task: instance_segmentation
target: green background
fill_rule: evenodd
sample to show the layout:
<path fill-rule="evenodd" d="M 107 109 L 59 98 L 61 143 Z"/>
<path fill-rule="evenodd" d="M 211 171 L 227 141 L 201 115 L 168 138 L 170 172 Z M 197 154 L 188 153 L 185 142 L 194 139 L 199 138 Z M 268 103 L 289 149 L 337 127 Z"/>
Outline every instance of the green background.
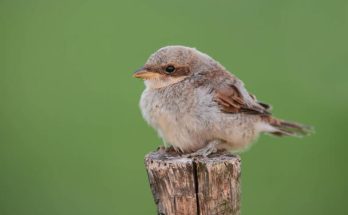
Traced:
<path fill-rule="evenodd" d="M 264 136 L 247 152 L 242 154 L 242 215 L 283 214 L 348 214 L 347 132 L 348 110 L 348 2 L 344 0 L 288 0 L 172 1 L 129 1 L 102 0 L 94 1 L 0 0 L 0 215 L 139 214 L 155 214 L 155 208 L 143 164 L 144 155 L 162 143 L 156 134 L 142 119 L 138 105 L 139 98 L 144 87 L 142 82 L 131 77 L 132 72 L 143 64 L 151 53 L 163 46 L 171 44 L 181 44 L 194 47 L 214 57 L 245 82 L 247 88 L 261 100 L 273 104 L 275 116 L 314 125 L 317 134 L 301 139 Z"/>

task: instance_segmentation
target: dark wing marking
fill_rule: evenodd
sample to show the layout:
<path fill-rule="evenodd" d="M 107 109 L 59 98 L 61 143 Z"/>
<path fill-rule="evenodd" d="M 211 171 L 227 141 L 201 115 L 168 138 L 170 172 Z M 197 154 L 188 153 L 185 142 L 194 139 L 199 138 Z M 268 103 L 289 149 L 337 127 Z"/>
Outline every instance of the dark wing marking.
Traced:
<path fill-rule="evenodd" d="M 229 84 L 214 90 L 215 94 L 214 100 L 218 103 L 221 110 L 228 113 L 239 113 L 243 112 L 252 114 L 265 115 L 271 115 L 268 111 L 270 107 L 269 105 L 259 102 L 256 100 L 255 96 L 248 94 L 242 93 L 243 91 L 239 88 L 244 86 L 239 86 L 235 84 Z"/>

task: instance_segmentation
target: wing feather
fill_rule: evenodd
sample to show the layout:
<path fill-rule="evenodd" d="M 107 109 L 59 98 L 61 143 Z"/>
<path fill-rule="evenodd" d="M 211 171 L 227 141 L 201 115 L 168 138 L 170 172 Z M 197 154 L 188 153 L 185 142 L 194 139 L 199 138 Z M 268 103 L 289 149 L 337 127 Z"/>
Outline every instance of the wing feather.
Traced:
<path fill-rule="evenodd" d="M 240 80 L 233 76 L 227 73 L 224 78 L 218 86 L 213 90 L 215 94 L 214 95 L 214 99 L 218 104 L 220 108 L 223 112 L 232 113 L 240 113 L 242 112 L 251 114 L 266 115 L 271 115 L 270 111 L 270 105 L 257 101 L 256 97 L 248 92 L 244 87 L 244 84 Z"/>

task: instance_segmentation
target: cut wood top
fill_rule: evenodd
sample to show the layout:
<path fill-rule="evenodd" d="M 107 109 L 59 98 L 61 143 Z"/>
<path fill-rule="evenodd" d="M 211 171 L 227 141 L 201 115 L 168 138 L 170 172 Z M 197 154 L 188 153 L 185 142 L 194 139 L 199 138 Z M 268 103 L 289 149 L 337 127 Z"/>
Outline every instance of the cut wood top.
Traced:
<path fill-rule="evenodd" d="M 218 154 L 213 154 L 207 157 L 188 157 L 180 155 L 174 151 L 168 152 L 162 149 L 146 154 L 145 163 L 151 188 L 159 214 L 169 215 L 174 214 L 186 215 L 197 214 L 202 215 L 221 214 L 238 215 L 240 211 L 240 159 L 239 155 L 233 155 L 228 153 Z"/>

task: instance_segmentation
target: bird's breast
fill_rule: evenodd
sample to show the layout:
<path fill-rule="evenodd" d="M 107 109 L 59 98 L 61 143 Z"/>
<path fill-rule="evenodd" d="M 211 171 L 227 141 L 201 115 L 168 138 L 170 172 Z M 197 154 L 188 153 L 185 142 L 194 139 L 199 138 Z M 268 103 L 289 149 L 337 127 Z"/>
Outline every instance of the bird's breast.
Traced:
<path fill-rule="evenodd" d="M 191 148 L 191 149 L 198 148 L 197 144 L 201 144 L 205 142 L 201 139 L 209 138 L 205 136 L 209 134 L 211 115 L 214 111 L 212 108 L 210 94 L 207 94 L 208 90 L 200 90 L 190 91 L 190 89 L 183 89 L 182 87 L 181 91 L 167 91 L 165 92 L 149 90 L 145 90 L 142 96 L 140 104 L 143 115 L 147 122 L 156 129 L 162 138 L 167 142 L 182 149 Z"/>
<path fill-rule="evenodd" d="M 148 90 L 145 90 L 142 96 L 140 104 L 144 117 L 150 124 L 163 129 L 170 128 L 169 124 L 171 124 L 174 128 L 180 120 L 184 117 L 185 113 L 190 112 L 185 104 L 185 101 L 182 102 L 183 98 L 178 98 L 175 94 L 171 95 L 165 92 L 160 92 Z M 186 101 L 186 104 L 189 105 L 190 101 Z"/>

